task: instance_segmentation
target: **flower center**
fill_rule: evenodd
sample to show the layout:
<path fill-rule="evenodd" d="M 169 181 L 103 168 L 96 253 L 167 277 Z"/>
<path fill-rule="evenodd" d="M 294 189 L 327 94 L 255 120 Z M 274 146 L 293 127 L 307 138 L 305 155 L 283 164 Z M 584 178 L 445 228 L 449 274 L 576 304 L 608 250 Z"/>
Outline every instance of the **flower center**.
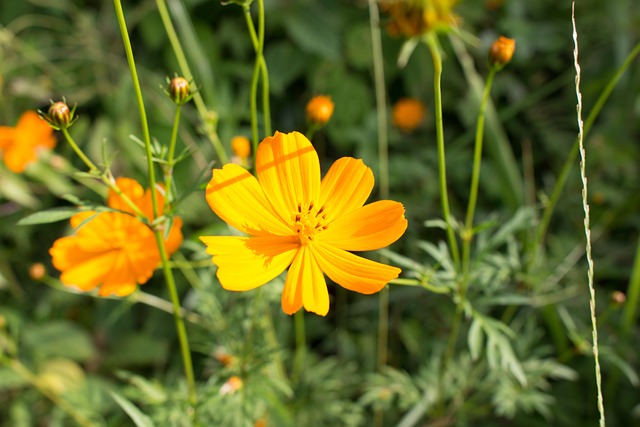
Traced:
<path fill-rule="evenodd" d="M 326 215 L 324 212 L 324 206 L 320 207 L 319 209 L 315 208 L 313 202 L 310 202 L 308 207 L 303 207 L 302 204 L 298 204 L 297 212 L 293 215 L 294 223 L 293 227 L 302 245 L 308 245 L 313 241 L 316 234 L 326 229 L 327 228 L 326 219 Z"/>

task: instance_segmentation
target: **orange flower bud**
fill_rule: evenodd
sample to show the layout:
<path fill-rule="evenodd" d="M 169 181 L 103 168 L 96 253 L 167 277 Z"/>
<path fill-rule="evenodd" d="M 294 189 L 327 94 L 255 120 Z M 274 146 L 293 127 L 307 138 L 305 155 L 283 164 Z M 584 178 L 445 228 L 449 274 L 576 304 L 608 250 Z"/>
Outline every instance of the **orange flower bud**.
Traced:
<path fill-rule="evenodd" d="M 65 129 L 71 126 L 75 120 L 74 117 L 75 107 L 71 110 L 63 99 L 63 101 L 52 103 L 48 110 L 47 115 L 41 114 L 42 117 L 53 127 L 58 130 Z"/>
<path fill-rule="evenodd" d="M 178 105 L 182 105 L 189 101 L 192 97 L 190 90 L 190 86 L 188 81 L 184 78 L 180 77 L 175 77 L 170 81 L 168 93 L 171 99 Z"/>
<path fill-rule="evenodd" d="M 250 155 L 251 151 L 251 144 L 248 138 L 244 136 L 234 136 L 231 141 L 231 147 L 234 154 L 236 156 L 243 161 L 247 159 Z"/>
<path fill-rule="evenodd" d="M 413 98 L 402 98 L 396 102 L 392 110 L 392 120 L 394 125 L 404 132 L 410 132 L 414 130 L 422 123 L 426 109 L 420 100 Z"/>
<path fill-rule="evenodd" d="M 41 280 L 45 277 L 46 273 L 46 269 L 44 265 L 41 263 L 35 263 L 30 266 L 29 270 L 29 274 L 30 278 L 37 281 Z"/>
<path fill-rule="evenodd" d="M 309 122 L 316 124 L 323 125 L 327 123 L 333 114 L 334 108 L 334 104 L 330 96 L 320 95 L 312 98 L 306 105 L 306 115 Z"/>
<path fill-rule="evenodd" d="M 515 45 L 516 41 L 512 39 L 502 36 L 500 36 L 492 45 L 489 51 L 489 61 L 492 66 L 496 67 L 501 68 L 510 62 L 513 56 L 515 49 Z"/>

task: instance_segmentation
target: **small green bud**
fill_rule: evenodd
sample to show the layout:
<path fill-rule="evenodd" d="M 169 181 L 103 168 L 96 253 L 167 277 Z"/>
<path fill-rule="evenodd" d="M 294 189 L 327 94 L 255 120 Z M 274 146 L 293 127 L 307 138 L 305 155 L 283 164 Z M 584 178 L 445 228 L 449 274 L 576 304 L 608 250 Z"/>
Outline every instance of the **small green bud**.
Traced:
<path fill-rule="evenodd" d="M 169 86 L 168 93 L 171 99 L 178 105 L 182 105 L 186 103 L 191 99 L 193 95 L 191 94 L 189 82 L 185 78 L 179 77 L 175 77 L 170 81 Z"/>

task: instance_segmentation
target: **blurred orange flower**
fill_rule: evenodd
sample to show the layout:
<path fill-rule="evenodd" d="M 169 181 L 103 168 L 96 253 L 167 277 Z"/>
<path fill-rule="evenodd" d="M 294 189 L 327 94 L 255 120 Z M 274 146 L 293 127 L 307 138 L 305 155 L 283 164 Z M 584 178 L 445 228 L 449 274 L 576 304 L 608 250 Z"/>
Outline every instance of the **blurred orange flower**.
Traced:
<path fill-rule="evenodd" d="M 4 162 L 9 170 L 16 173 L 22 173 L 30 163 L 36 161 L 38 149 L 51 149 L 55 147 L 57 141 L 53 133 L 53 129 L 33 111 L 30 110 L 23 113 L 15 127 L 4 126 L 0 126 L 0 151 Z"/>
<path fill-rule="evenodd" d="M 109 207 L 123 212 L 100 212 L 90 211 L 78 213 L 71 218 L 71 225 L 76 231 L 74 235 L 61 238 L 55 241 L 50 251 L 54 267 L 61 271 L 60 279 L 63 284 L 87 291 L 97 288 L 100 296 L 112 295 L 123 296 L 129 295 L 135 290 L 137 285 L 146 283 L 160 262 L 160 256 L 153 231 L 138 218 L 133 215 L 133 209 L 118 195 L 110 190 L 107 201 Z M 117 178 L 116 186 L 134 203 L 147 218 L 153 219 L 153 209 L 150 189 L 145 191 L 136 180 L 125 178 Z M 180 217 L 174 217 L 171 228 L 165 235 L 165 246 L 170 256 L 178 249 L 183 239 L 181 231 L 182 221 Z M 162 187 L 157 191 L 159 215 L 163 214 L 164 200 Z"/>
<path fill-rule="evenodd" d="M 321 125 L 326 124 L 332 116 L 334 109 L 334 104 L 330 96 L 323 95 L 319 95 L 312 98 L 306 105 L 306 115 L 309 122 Z"/>
<path fill-rule="evenodd" d="M 394 104 L 392 111 L 392 120 L 394 125 L 405 132 L 410 132 L 414 130 L 422 123 L 426 109 L 420 100 L 413 98 L 402 98 Z"/>
<path fill-rule="evenodd" d="M 366 294 L 378 292 L 391 280 L 398 277 L 400 269 L 359 257 L 346 251 L 366 251 L 384 248 L 400 238 L 407 226 L 402 203 L 384 200 L 364 205 L 374 186 L 373 173 L 361 160 L 345 157 L 336 161 L 322 180 L 317 152 L 305 136 L 297 132 L 286 134 L 276 132 L 274 136 L 265 138 L 259 146 L 256 157 L 257 179 L 246 170 L 235 164 L 227 164 L 221 169 L 215 169 L 206 190 L 206 199 L 212 209 L 221 219 L 250 236 L 205 236 L 201 237 L 218 268 L 217 277 L 224 288 L 233 291 L 247 291 L 267 283 L 289 267 L 281 300 L 283 312 L 292 314 L 301 308 L 325 316 L 329 309 L 329 297 L 324 274 L 344 288 Z"/>

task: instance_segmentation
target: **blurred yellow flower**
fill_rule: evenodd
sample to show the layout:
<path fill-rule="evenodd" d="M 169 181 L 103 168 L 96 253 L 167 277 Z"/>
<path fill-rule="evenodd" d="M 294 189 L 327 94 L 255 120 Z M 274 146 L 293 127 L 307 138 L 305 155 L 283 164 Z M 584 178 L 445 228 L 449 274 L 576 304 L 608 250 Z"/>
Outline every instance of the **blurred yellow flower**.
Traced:
<path fill-rule="evenodd" d="M 15 127 L 4 126 L 0 126 L 0 153 L 5 164 L 9 170 L 16 173 L 20 173 L 24 171 L 29 163 L 36 162 L 37 156 L 38 149 L 51 149 L 55 147 L 57 141 L 53 133 L 53 129 L 33 111 L 30 110 L 23 113 Z"/>
<path fill-rule="evenodd" d="M 458 0 L 381 0 L 381 10 L 390 16 L 387 26 L 388 33 L 393 36 L 400 35 L 411 37 L 423 34 L 431 31 L 450 28 L 457 25 L 458 17 L 454 14 L 452 10 Z"/>
<path fill-rule="evenodd" d="M 332 116 L 334 109 L 334 104 L 330 96 L 323 95 L 319 95 L 312 98 L 306 105 L 306 115 L 309 122 L 321 125 L 326 124 Z"/>
<path fill-rule="evenodd" d="M 392 120 L 394 125 L 404 132 L 410 132 L 414 130 L 422 123 L 426 109 L 420 100 L 413 98 L 400 98 L 394 105 L 392 109 Z"/>
<path fill-rule="evenodd" d="M 124 296 L 133 292 L 138 284 L 146 283 L 160 262 L 160 256 L 153 231 L 139 219 L 133 215 L 133 209 L 119 196 L 111 190 L 107 200 L 107 206 L 124 212 L 100 212 L 90 211 L 78 213 L 71 218 L 71 225 L 76 230 L 74 235 L 57 239 L 49 250 L 54 267 L 61 272 L 60 279 L 64 285 L 76 287 L 84 291 L 99 288 L 99 295 L 104 296 L 113 295 Z M 153 210 L 150 190 L 145 191 L 136 180 L 125 178 L 117 178 L 116 186 L 134 203 L 147 218 L 153 219 Z M 183 239 L 181 231 L 182 219 L 174 216 L 171 229 L 165 235 L 165 246 L 170 256 L 178 249 Z M 157 190 L 159 215 L 163 214 L 164 200 L 163 191 Z"/>
<path fill-rule="evenodd" d="M 217 276 L 224 288 L 233 291 L 247 291 L 267 283 L 289 267 L 281 300 L 283 312 L 292 314 L 301 308 L 325 316 L 329 309 L 329 297 L 324 274 L 344 288 L 366 294 L 378 292 L 391 280 L 398 277 L 400 269 L 359 257 L 346 251 L 365 251 L 383 248 L 400 238 L 407 226 L 402 203 L 386 200 L 364 205 L 374 186 L 373 173 L 361 160 L 345 157 L 335 161 L 322 181 L 318 155 L 308 139 L 297 131 L 287 134 L 276 132 L 274 136 L 265 138 L 259 146 L 256 157 L 257 179 L 246 170 L 235 164 L 227 164 L 221 169 L 215 169 L 206 190 L 206 199 L 212 209 L 221 219 L 250 236 L 204 236 L 200 238 L 207 246 L 207 252 L 218 267 Z"/>

